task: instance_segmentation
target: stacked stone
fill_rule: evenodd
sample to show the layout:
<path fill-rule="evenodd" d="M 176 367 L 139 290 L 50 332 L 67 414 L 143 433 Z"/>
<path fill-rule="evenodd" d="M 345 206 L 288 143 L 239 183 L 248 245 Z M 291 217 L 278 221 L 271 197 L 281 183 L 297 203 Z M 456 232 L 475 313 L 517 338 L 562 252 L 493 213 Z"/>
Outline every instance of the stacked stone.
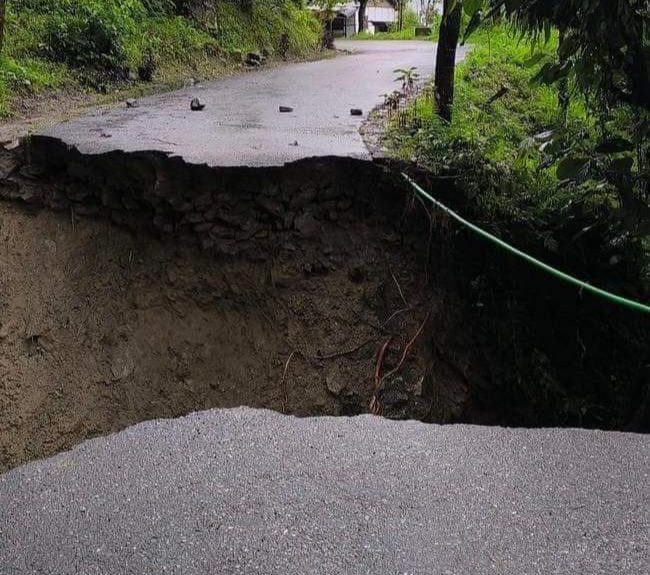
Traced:
<path fill-rule="evenodd" d="M 178 158 L 171 158 L 159 153 L 110 154 L 99 156 L 84 156 L 73 150 L 63 149 L 53 140 L 39 140 L 33 144 L 32 160 L 7 186 L 0 186 L 0 196 L 46 206 L 56 210 L 70 210 L 74 216 L 104 217 L 132 230 L 150 230 L 162 237 L 232 256 L 245 250 L 254 253 L 260 242 L 278 234 L 292 234 L 306 239 L 317 237 L 325 224 L 349 225 L 355 210 L 362 211 L 377 200 L 375 192 L 383 176 L 378 166 L 342 159 L 307 161 L 279 168 L 260 169 L 240 168 L 214 168 L 187 164 Z M 42 176 L 30 179 L 29 170 Z"/>

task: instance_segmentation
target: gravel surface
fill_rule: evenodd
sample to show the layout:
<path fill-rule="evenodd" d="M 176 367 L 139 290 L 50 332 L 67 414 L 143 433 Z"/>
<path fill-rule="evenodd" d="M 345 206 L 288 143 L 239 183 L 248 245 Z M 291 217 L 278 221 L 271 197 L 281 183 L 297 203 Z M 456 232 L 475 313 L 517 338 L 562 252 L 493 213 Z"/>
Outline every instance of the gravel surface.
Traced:
<path fill-rule="evenodd" d="M 0 475 L 0 574 L 30 573 L 119 575 L 152 573 L 215 574 L 352 574 L 647 575 L 650 562 L 650 445 L 646 436 L 576 430 L 519 430 L 465 426 L 435 426 L 412 422 L 393 422 L 373 417 L 296 419 L 271 412 L 242 409 L 198 413 L 178 420 L 148 422 L 111 436 L 90 441 L 70 452 Z"/>

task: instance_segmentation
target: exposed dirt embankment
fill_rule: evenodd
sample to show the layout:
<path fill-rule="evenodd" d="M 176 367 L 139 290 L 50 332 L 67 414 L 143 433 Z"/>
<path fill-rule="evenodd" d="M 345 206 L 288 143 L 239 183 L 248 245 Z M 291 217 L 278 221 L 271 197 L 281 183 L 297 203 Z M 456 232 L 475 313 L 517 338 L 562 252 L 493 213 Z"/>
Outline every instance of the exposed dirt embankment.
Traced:
<path fill-rule="evenodd" d="M 115 431 L 144 419 L 175 416 L 216 406 L 252 405 L 302 415 L 367 413 L 374 398 L 384 416 L 456 420 L 468 409 L 467 375 L 433 359 L 430 337 L 442 338 L 442 319 L 449 305 L 435 287 L 427 286 L 426 231 L 423 213 L 380 168 L 366 163 L 339 161 L 308 162 L 278 170 L 208 170 L 153 154 L 82 157 L 51 142 L 32 150 L 32 161 L 5 174 L 0 195 L 13 201 L 0 204 L 0 470 L 63 449 L 94 435 Z"/>
<path fill-rule="evenodd" d="M 640 319 L 605 307 L 510 260 L 469 237 L 455 233 L 408 192 L 401 183 L 376 164 L 338 159 L 311 160 L 275 169 L 208 169 L 154 153 L 83 156 L 52 140 L 36 139 L 31 147 L 0 156 L 0 242 L 0 470 L 65 449 L 89 437 L 115 431 L 145 419 L 178 416 L 195 410 L 242 405 L 270 408 L 299 415 L 340 415 L 373 412 L 396 418 L 416 418 L 428 421 L 541 425 L 575 424 L 641 430 L 648 426 L 648 326 Z"/>

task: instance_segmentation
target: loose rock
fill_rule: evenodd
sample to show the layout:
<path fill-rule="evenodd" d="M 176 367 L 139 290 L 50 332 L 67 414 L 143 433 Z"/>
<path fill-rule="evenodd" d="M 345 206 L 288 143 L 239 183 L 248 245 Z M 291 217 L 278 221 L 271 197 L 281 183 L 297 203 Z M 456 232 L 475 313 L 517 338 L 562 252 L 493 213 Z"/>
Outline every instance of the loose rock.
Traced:
<path fill-rule="evenodd" d="M 326 378 L 326 386 L 329 392 L 336 396 L 340 395 L 346 387 L 346 384 L 342 375 L 336 367 L 327 373 Z"/>
<path fill-rule="evenodd" d="M 194 98 L 191 102 L 190 107 L 192 111 L 200 111 L 204 110 L 206 106 L 204 102 L 199 98 Z"/>
<path fill-rule="evenodd" d="M 246 64 L 250 66 L 261 66 L 265 59 L 260 52 L 248 52 L 246 59 Z"/>
<path fill-rule="evenodd" d="M 318 193 L 316 188 L 308 187 L 310 188 L 304 188 L 295 195 L 290 199 L 290 206 L 292 209 L 303 208 L 313 202 L 316 198 Z"/>
<path fill-rule="evenodd" d="M 282 203 L 272 199 L 264 197 L 259 197 L 257 201 L 258 206 L 265 212 L 275 218 L 282 219 L 285 212 Z"/>
<path fill-rule="evenodd" d="M 128 348 L 125 347 L 118 350 L 116 350 L 112 358 L 110 368 L 114 381 L 119 381 L 128 378 L 133 372 L 135 368 L 135 363 Z"/>
<path fill-rule="evenodd" d="M 319 230 L 318 223 L 315 219 L 312 214 L 308 213 L 304 213 L 295 218 L 294 222 L 294 226 L 297 231 L 303 236 L 308 237 L 315 235 Z"/>

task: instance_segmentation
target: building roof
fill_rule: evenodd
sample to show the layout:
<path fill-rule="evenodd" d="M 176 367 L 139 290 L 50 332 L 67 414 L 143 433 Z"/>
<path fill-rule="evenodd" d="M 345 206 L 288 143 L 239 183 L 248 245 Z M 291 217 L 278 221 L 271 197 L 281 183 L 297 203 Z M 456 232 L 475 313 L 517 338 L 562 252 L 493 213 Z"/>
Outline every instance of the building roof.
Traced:
<path fill-rule="evenodd" d="M 355 5 L 344 5 L 335 9 L 337 15 L 343 15 L 347 18 L 353 17 L 357 12 L 359 8 Z"/>
<path fill-rule="evenodd" d="M 358 11 L 359 7 L 354 3 L 345 3 L 333 6 L 333 12 L 337 15 L 342 15 L 348 18 L 353 17 Z M 308 5 L 308 9 L 319 12 L 323 12 L 324 10 L 321 6 L 313 5 Z"/>

